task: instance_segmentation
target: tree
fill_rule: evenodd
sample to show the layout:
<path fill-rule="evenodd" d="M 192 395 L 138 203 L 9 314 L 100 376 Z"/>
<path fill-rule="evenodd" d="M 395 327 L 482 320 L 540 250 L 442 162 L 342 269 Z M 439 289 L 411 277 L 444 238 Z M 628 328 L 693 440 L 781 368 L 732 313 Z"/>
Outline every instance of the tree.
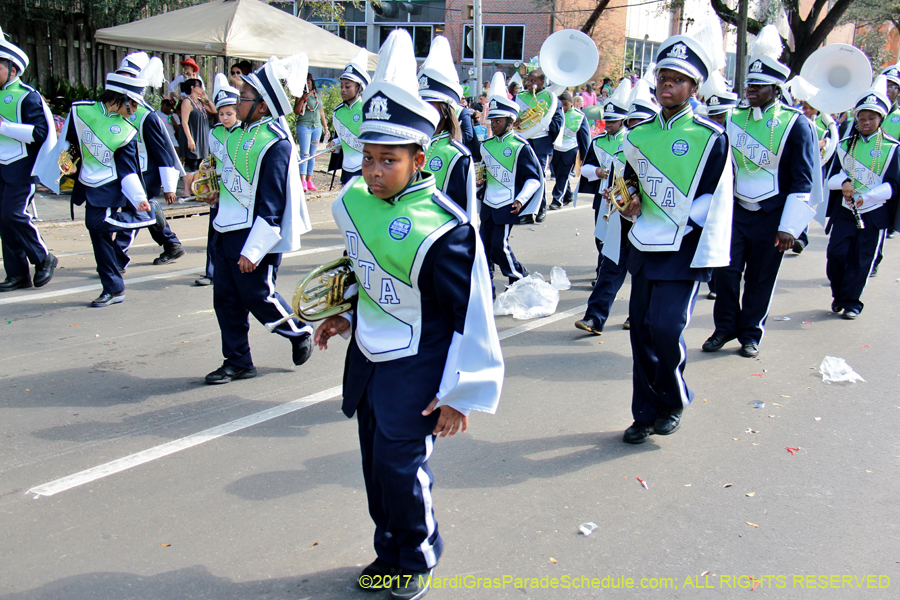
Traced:
<path fill-rule="evenodd" d="M 887 50 L 887 44 L 891 27 L 900 33 L 900 0 L 856 0 L 846 13 L 840 24 L 851 23 L 865 30 L 857 33 L 855 43 L 869 58 L 873 68 L 898 59 Z"/>

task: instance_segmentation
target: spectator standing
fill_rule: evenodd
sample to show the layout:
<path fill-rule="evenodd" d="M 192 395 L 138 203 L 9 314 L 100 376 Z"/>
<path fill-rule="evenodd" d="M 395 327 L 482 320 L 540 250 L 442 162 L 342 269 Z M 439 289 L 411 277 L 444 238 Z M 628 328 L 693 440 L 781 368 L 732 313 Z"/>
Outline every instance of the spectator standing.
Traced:
<path fill-rule="evenodd" d="M 322 137 L 323 130 L 327 131 L 327 123 L 322 102 L 318 94 L 314 80 L 311 74 L 307 74 L 307 81 L 304 94 L 295 100 L 293 110 L 298 117 L 296 123 L 296 130 L 301 160 L 306 159 L 315 153 L 318 144 Z M 311 178 L 314 170 L 315 158 L 311 158 L 304 163 L 300 163 L 300 177 L 305 191 L 318 191 Z"/>
<path fill-rule="evenodd" d="M 594 91 L 591 83 L 584 84 L 584 91 L 580 95 L 583 100 L 585 107 L 593 106 L 597 104 L 597 95 Z"/>
<path fill-rule="evenodd" d="M 181 84 L 182 93 L 187 95 L 181 102 L 180 115 L 181 126 L 178 130 L 178 143 L 186 173 L 183 179 L 186 197 L 190 195 L 190 185 L 196 177 L 200 162 L 209 154 L 208 140 L 209 124 L 205 103 L 209 101 L 204 92 L 200 80 L 196 79 L 189 79 Z"/>

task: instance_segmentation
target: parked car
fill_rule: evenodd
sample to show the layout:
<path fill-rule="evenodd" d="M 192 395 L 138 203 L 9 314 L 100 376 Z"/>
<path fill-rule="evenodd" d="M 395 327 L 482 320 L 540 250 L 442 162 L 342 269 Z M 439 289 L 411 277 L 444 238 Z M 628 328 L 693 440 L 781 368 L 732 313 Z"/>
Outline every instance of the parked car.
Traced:
<path fill-rule="evenodd" d="M 330 78 L 315 78 L 314 82 L 318 90 L 323 91 L 332 86 L 337 84 L 337 80 Z"/>

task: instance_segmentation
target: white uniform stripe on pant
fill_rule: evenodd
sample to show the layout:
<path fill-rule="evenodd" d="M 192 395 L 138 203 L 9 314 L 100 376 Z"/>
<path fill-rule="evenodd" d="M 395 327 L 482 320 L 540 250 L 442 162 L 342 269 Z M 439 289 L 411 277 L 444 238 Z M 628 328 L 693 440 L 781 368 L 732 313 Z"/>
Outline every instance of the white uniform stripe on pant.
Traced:
<path fill-rule="evenodd" d="M 33 202 L 36 190 L 36 185 L 31 183 L 30 191 L 23 208 L 23 214 L 26 216 L 28 225 L 34 230 L 35 236 L 45 253 L 49 254 L 49 251 L 42 238 L 38 229 L 34 223 L 31 215 L 28 211 L 28 206 Z"/>
<path fill-rule="evenodd" d="M 512 225 L 506 224 L 508 225 L 504 225 L 503 248 L 503 252 L 508 264 L 510 272 L 517 278 L 522 278 L 526 276 L 517 270 L 515 265 L 515 261 L 513 260 L 508 241 Z"/>
<path fill-rule="evenodd" d="M 265 301 L 273 304 L 282 316 L 285 317 L 289 316 L 290 314 L 275 297 L 276 291 L 274 277 L 275 265 L 269 265 L 268 268 L 267 279 L 267 283 L 269 291 Z M 292 331 L 299 333 L 303 330 L 297 327 L 297 319 L 291 319 L 287 321 Z"/>
<path fill-rule="evenodd" d="M 695 282 L 692 291 L 691 298 L 687 306 L 685 325 L 681 332 L 679 337 L 681 341 L 679 342 L 680 360 L 675 370 L 675 374 L 676 378 L 679 382 L 679 393 L 683 407 L 687 407 L 690 403 L 690 399 L 688 395 L 686 385 L 684 381 L 683 375 L 680 371 L 681 366 L 686 362 L 686 347 L 683 341 L 683 336 L 691 321 L 692 313 L 696 300 L 700 282 Z"/>
<path fill-rule="evenodd" d="M 771 310 L 771 306 L 776 292 L 778 279 L 776 274 L 776 278 L 773 283 L 772 292 L 769 299 L 766 310 L 758 324 L 758 328 L 761 330 L 760 343 L 764 337 L 766 329 L 765 326 L 765 321 Z M 783 251 L 777 267 L 780 273 L 780 266 L 784 256 Z"/>
<path fill-rule="evenodd" d="M 435 523 L 433 511 L 433 503 L 430 489 L 432 481 L 428 474 L 424 469 L 420 467 L 417 472 L 417 477 L 421 490 L 423 500 L 424 514 L 427 532 L 425 540 L 419 545 L 428 567 L 433 568 L 437 561 L 430 540 L 435 530 Z M 433 450 L 433 439 L 430 435 L 425 438 L 425 443 L 426 449 L 423 463 L 428 461 Z"/>
<path fill-rule="evenodd" d="M 885 238 L 886 240 L 887 230 L 885 229 L 881 229 L 872 262 L 867 273 L 864 285 L 860 293 L 859 298 L 863 294 L 874 269 L 882 248 Z"/>

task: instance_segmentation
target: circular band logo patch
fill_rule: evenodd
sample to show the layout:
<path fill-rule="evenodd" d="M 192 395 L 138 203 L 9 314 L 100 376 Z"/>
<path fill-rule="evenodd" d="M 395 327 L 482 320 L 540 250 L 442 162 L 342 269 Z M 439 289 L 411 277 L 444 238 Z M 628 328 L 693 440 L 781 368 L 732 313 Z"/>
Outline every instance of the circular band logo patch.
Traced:
<path fill-rule="evenodd" d="M 429 170 L 433 172 L 439 171 L 443 166 L 443 162 L 441 158 L 436 156 L 431 159 L 428 166 Z"/>
<path fill-rule="evenodd" d="M 503 154 L 505 157 L 509 157 L 511 156 L 513 152 L 512 149 L 507 147 L 503 150 Z"/>
<path fill-rule="evenodd" d="M 881 150 L 872 149 L 869 154 L 871 155 L 869 156 L 876 157 L 881 156 L 882 152 Z"/>
<path fill-rule="evenodd" d="M 121 129 L 120 127 L 116 125 L 112 125 L 111 127 L 110 125 L 109 131 L 113 134 L 117 134 L 121 133 Z"/>
<path fill-rule="evenodd" d="M 247 150 L 248 150 L 253 146 L 254 142 L 253 140 L 249 140 L 243 144 L 242 149 L 246 151 Z"/>
<path fill-rule="evenodd" d="M 411 221 L 406 217 L 399 217 L 392 221 L 389 226 L 389 236 L 396 241 L 400 241 L 406 238 L 411 229 Z"/>
<path fill-rule="evenodd" d="M 896 123 L 900 122 L 900 115 L 896 115 L 891 117 L 891 122 Z"/>
<path fill-rule="evenodd" d="M 685 155 L 689 150 L 689 145 L 687 141 L 683 139 L 679 139 L 674 142 L 671 148 L 672 153 L 676 156 L 680 157 Z"/>
<path fill-rule="evenodd" d="M 3 100 L 5 104 L 9 104 L 13 101 L 13 97 L 10 93 L 10 95 L 5 96 Z"/>
<path fill-rule="evenodd" d="M 774 128 L 779 126 L 780 125 L 780 121 L 776 119 L 769 119 L 766 124 L 767 128 L 774 129 Z"/>
<path fill-rule="evenodd" d="M 354 114 L 353 117 L 353 121 L 356 122 L 360 121 L 361 115 L 357 114 Z"/>

